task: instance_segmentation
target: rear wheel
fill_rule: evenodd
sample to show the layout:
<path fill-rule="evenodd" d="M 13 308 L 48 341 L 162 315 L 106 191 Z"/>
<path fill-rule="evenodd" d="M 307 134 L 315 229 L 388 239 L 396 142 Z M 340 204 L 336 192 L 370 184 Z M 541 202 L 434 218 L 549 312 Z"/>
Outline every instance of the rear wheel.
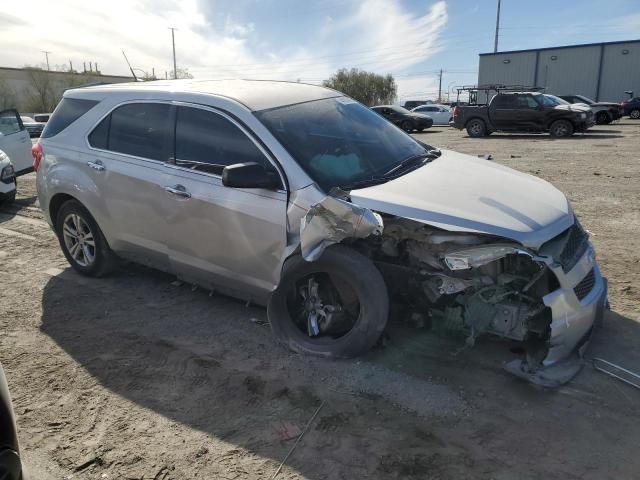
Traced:
<path fill-rule="evenodd" d="M 596 118 L 596 123 L 599 124 L 607 124 L 611 122 L 612 121 L 611 117 L 609 113 L 605 111 L 602 111 L 597 113 Z"/>
<path fill-rule="evenodd" d="M 473 119 L 467 123 L 466 129 L 470 137 L 476 138 L 485 136 L 487 131 L 485 124 L 482 120 L 478 119 Z"/>
<path fill-rule="evenodd" d="M 629 116 L 633 119 L 640 119 L 640 109 L 635 109 L 631 111 Z"/>
<path fill-rule="evenodd" d="M 102 276 L 110 272 L 115 264 L 115 257 L 96 222 L 86 208 L 76 200 L 69 200 L 62 205 L 58 212 L 56 222 L 56 232 L 63 252 L 71 266 L 81 274 L 94 277 Z"/>
<path fill-rule="evenodd" d="M 379 339 L 386 325 L 388 314 L 388 292 L 381 274 L 370 260 L 353 249 L 340 245 L 328 247 L 317 261 L 307 262 L 300 256 L 292 257 L 284 266 L 281 282 L 269 301 L 268 316 L 273 332 L 282 343 L 297 352 L 330 358 L 347 358 L 359 355 L 369 350 Z"/>
<path fill-rule="evenodd" d="M 551 124 L 550 129 L 550 135 L 557 138 L 568 137 L 572 135 L 574 131 L 574 128 L 570 121 L 564 120 L 557 120 Z"/>
<path fill-rule="evenodd" d="M 406 120 L 402 122 L 400 126 L 403 130 L 407 132 L 411 132 L 414 128 L 412 121 Z"/>

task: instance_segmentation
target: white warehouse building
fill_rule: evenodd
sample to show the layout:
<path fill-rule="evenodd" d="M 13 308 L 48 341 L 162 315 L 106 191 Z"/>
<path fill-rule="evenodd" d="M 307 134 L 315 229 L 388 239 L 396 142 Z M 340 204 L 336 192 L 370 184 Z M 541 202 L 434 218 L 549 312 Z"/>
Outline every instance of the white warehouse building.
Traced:
<path fill-rule="evenodd" d="M 636 96 L 640 94 L 640 40 L 610 42 L 587 44 L 480 54 L 478 85 L 498 84 L 536 86 L 545 88 L 546 93 L 561 95 L 577 94 L 591 98 L 597 101 L 620 101 L 630 98 L 624 91 L 633 91 Z"/>

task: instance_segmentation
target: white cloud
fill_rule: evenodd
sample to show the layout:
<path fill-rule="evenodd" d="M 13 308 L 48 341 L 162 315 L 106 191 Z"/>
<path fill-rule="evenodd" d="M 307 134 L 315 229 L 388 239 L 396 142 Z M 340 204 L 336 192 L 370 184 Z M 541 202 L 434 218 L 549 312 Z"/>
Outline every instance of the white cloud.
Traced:
<path fill-rule="evenodd" d="M 318 16 L 317 29 L 297 44 L 294 38 L 281 48 L 266 44 L 260 37 L 260 30 L 255 24 L 226 16 L 223 30 L 216 31 L 200 10 L 198 0 L 109 0 L 107 7 L 104 2 L 81 0 L 31 0 L 28 10 L 18 2 L 7 2 L 3 7 L 3 26 L 0 30 L 0 65 L 21 66 L 28 64 L 41 64 L 44 59 L 43 49 L 51 51 L 49 58 L 52 65 L 67 64 L 71 58 L 76 69 L 81 68 L 83 61 L 97 62 L 103 73 L 128 74 L 128 69 L 120 51 L 125 51 L 134 67 L 150 72 L 153 67 L 159 76 L 172 69 L 170 25 L 176 27 L 176 42 L 178 65 L 187 68 L 199 78 L 260 78 L 322 80 L 339 68 L 353 66 L 381 73 L 396 73 L 425 61 L 440 49 L 440 34 L 447 21 L 446 3 L 439 0 L 421 12 L 409 11 L 403 7 L 400 0 L 364 0 L 343 9 L 340 16 Z M 399 78 L 400 94 L 431 84 L 433 79 Z M 257 57 L 256 51 L 268 52 Z"/>

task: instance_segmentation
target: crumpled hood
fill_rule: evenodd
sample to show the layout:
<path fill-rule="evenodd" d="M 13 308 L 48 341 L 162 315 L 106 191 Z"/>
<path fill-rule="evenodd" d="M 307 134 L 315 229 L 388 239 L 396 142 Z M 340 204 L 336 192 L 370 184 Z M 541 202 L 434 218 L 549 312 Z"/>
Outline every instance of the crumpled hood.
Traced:
<path fill-rule="evenodd" d="M 585 104 L 582 104 L 578 103 L 576 104 L 564 105 L 566 104 L 557 105 L 553 108 L 556 110 L 570 111 L 581 112 L 585 113 L 590 111 L 591 107 Z"/>
<path fill-rule="evenodd" d="M 386 183 L 350 192 L 351 201 L 357 205 L 379 212 L 407 218 L 448 230 L 486 233 L 516 240 L 525 246 L 536 250 L 546 241 L 573 225 L 573 214 L 564 194 L 544 180 L 486 160 L 442 149 L 442 156 L 420 168 Z"/>

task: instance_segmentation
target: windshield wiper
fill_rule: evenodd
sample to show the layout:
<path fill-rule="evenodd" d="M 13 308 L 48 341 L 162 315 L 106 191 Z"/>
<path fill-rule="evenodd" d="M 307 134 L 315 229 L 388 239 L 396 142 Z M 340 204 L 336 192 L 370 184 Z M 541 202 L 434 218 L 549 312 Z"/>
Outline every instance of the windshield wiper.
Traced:
<path fill-rule="evenodd" d="M 382 177 L 388 177 L 394 173 L 399 171 L 415 163 L 419 160 L 433 160 L 441 156 L 441 151 L 436 149 L 423 153 L 411 156 L 405 159 L 384 173 Z"/>
<path fill-rule="evenodd" d="M 345 191 L 356 189 L 364 188 L 385 183 L 390 180 L 382 177 L 371 177 L 371 178 L 354 182 L 349 184 L 341 185 L 340 184 L 339 188 Z"/>

